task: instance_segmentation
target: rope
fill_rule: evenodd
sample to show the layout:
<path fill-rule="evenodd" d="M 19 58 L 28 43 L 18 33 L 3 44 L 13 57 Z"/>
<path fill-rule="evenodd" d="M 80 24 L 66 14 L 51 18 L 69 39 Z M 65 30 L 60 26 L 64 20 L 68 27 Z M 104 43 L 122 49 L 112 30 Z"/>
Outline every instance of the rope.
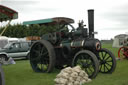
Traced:
<path fill-rule="evenodd" d="M 10 19 L 8 23 L 9 24 L 7 24 L 1 33 L 0 36 L 2 36 L 4 32 L 5 32 L 11 21 Z"/>

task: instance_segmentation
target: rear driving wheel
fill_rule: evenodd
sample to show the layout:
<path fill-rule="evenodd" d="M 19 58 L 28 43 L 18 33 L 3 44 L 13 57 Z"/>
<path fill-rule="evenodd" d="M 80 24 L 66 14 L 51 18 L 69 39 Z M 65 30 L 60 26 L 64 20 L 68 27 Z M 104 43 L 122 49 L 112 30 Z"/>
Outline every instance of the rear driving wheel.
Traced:
<path fill-rule="evenodd" d="M 114 54 L 110 51 L 104 48 L 102 48 L 99 52 L 100 63 L 99 70 L 101 73 L 111 73 L 115 70 L 116 66 L 116 60 Z"/>
<path fill-rule="evenodd" d="M 83 51 L 79 51 L 78 54 L 77 52 L 73 60 L 72 66 L 73 65 L 74 66 L 78 65 L 88 74 L 89 78 L 95 78 L 99 71 L 99 63 L 97 57 L 95 56 L 96 55 L 91 52 L 92 51 L 85 50 L 81 50 Z"/>
<path fill-rule="evenodd" d="M 56 58 L 53 46 L 47 41 L 45 40 L 40 40 L 42 41 L 38 41 L 33 44 L 30 51 L 30 63 L 32 67 L 32 69 L 36 72 L 51 72 L 53 69 L 55 64 L 55 60 Z"/>

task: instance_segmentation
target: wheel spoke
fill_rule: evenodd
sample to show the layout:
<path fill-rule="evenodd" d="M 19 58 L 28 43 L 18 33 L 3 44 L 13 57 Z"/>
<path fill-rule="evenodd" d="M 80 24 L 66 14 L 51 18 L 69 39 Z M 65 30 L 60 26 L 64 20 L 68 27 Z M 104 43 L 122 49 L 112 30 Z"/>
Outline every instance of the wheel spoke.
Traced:
<path fill-rule="evenodd" d="M 100 72 L 102 69 L 102 63 L 100 66 Z"/>
<path fill-rule="evenodd" d="M 109 59 L 110 58 L 112 57 L 109 56 L 103 60 L 105 60 L 105 61 Z"/>
<path fill-rule="evenodd" d="M 107 60 L 109 61 L 105 61 L 108 62 L 113 62 L 113 60 Z"/>
<path fill-rule="evenodd" d="M 121 60 L 122 59 L 126 58 L 127 54 L 127 50 L 128 50 L 126 47 L 121 47 L 118 52 L 118 56 Z"/>
<path fill-rule="evenodd" d="M 89 59 L 84 59 L 84 63 L 87 64 L 89 64 Z"/>
<path fill-rule="evenodd" d="M 35 67 L 43 72 L 47 71 L 48 65 L 48 64 L 44 59 L 43 62 L 41 58 L 40 60 L 41 61 L 37 63 L 37 67 Z"/>
<path fill-rule="evenodd" d="M 88 72 L 87 68 L 85 68 L 85 72 L 90 76 L 89 72 Z"/>
<path fill-rule="evenodd" d="M 107 54 L 106 51 L 104 57 L 103 55 L 103 60 L 104 60 Z"/>
<path fill-rule="evenodd" d="M 121 49 L 121 52 L 124 53 L 124 49 Z"/>
<path fill-rule="evenodd" d="M 105 69 L 106 67 L 108 72 L 109 69 L 104 63 L 105 67 Z"/>
<path fill-rule="evenodd" d="M 100 72 L 105 73 L 112 73 L 115 69 L 116 64 L 115 57 L 109 50 L 103 48 L 103 50 L 102 48 L 99 52 L 100 60 L 100 67 L 99 68 Z M 105 56 L 102 56 L 103 54 Z M 100 55 L 101 53 L 102 55 Z"/>
<path fill-rule="evenodd" d="M 39 55 L 40 53 L 38 50 L 34 49 L 32 51 L 32 56 L 33 54 L 36 55 L 36 54 Z"/>
<path fill-rule="evenodd" d="M 104 60 L 103 52 L 101 52 L 101 53 L 102 56 L 101 56 Z"/>
<path fill-rule="evenodd" d="M 83 64 L 82 60 L 79 59 L 77 62 L 77 64 L 82 66 Z"/>
<path fill-rule="evenodd" d="M 84 59 L 84 55 L 80 55 L 81 59 Z"/>
<path fill-rule="evenodd" d="M 41 50 L 41 46 L 42 48 L 41 44 L 37 44 L 37 49 L 40 50 Z"/>
<path fill-rule="evenodd" d="M 40 55 L 44 56 L 48 55 L 48 52 L 47 51 L 43 53 Z"/>
<path fill-rule="evenodd" d="M 87 69 L 89 69 L 91 73 L 93 73 L 92 69 L 90 67 Z"/>
<path fill-rule="evenodd" d="M 105 71 L 105 63 L 104 65 L 104 73 Z"/>
<path fill-rule="evenodd" d="M 44 73 L 47 69 L 47 66 L 44 64 L 42 64 L 42 69 L 41 69 Z"/>
<path fill-rule="evenodd" d="M 44 51 L 44 47 L 42 46 L 40 50 L 40 55 L 42 55 Z"/>
<path fill-rule="evenodd" d="M 31 61 L 34 62 L 32 61 L 37 61 L 38 59 L 38 57 L 34 58 L 32 58 Z"/>
<path fill-rule="evenodd" d="M 40 68 L 43 72 L 43 64 L 41 62 L 40 67 Z"/>
<path fill-rule="evenodd" d="M 106 62 L 107 65 L 111 67 L 112 67 L 112 65 Z"/>
<path fill-rule="evenodd" d="M 88 63 L 89 65 L 90 66 L 94 67 L 94 64 L 90 59 L 90 63 Z"/>

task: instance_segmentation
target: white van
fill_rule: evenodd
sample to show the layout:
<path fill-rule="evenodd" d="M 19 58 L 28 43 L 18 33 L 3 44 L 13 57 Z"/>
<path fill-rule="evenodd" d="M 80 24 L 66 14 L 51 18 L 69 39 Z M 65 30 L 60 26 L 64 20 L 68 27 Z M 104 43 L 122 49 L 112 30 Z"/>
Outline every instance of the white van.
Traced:
<path fill-rule="evenodd" d="M 17 38 L 9 38 L 5 36 L 0 36 L 0 48 L 2 48 L 6 45 L 11 42 L 18 42 L 20 40 Z"/>

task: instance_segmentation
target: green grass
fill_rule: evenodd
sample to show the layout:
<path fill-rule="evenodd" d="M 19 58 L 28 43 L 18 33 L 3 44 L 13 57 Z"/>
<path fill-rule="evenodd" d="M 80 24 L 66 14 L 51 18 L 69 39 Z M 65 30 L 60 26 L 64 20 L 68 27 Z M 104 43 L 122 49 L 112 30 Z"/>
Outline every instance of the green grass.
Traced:
<path fill-rule="evenodd" d="M 115 72 L 111 74 L 105 74 L 99 73 L 97 77 L 95 78 L 97 79 L 92 79 L 94 80 L 86 85 L 128 85 L 128 66 L 127 68 L 128 64 L 128 60 L 124 60 L 122 61 L 117 61 L 117 66 Z"/>
<path fill-rule="evenodd" d="M 118 56 L 118 49 L 120 48 L 112 48 L 112 44 L 104 44 L 103 43 L 102 48 L 106 48 L 110 50 L 117 58 Z"/>
<path fill-rule="evenodd" d="M 30 66 L 29 61 L 27 60 L 23 60 L 25 61 L 17 61 L 15 65 L 4 66 L 4 70 L 5 74 L 6 85 L 52 85 L 54 84 L 53 79 L 55 79 L 56 76 L 59 72 L 57 70 L 52 73 L 35 73 Z"/>
<path fill-rule="evenodd" d="M 54 85 L 54 80 L 56 76 L 59 72 L 59 70 L 54 70 L 54 72 L 50 73 L 35 73 L 31 68 L 28 60 L 23 60 L 21 61 L 16 61 L 16 64 L 14 65 L 3 66 L 3 67 L 5 74 L 6 85 Z M 84 85 L 128 85 L 128 60 L 118 60 L 117 62 L 117 66 L 115 72 L 112 74 L 105 74 L 99 73 L 96 78 L 92 80 L 93 81 L 87 84 Z M 111 44 L 106 44 L 102 46 L 104 47 L 102 48 L 107 48 L 112 51 L 115 55 L 117 57 L 118 48 L 117 50 L 117 48 L 113 48 L 112 49 Z"/>

